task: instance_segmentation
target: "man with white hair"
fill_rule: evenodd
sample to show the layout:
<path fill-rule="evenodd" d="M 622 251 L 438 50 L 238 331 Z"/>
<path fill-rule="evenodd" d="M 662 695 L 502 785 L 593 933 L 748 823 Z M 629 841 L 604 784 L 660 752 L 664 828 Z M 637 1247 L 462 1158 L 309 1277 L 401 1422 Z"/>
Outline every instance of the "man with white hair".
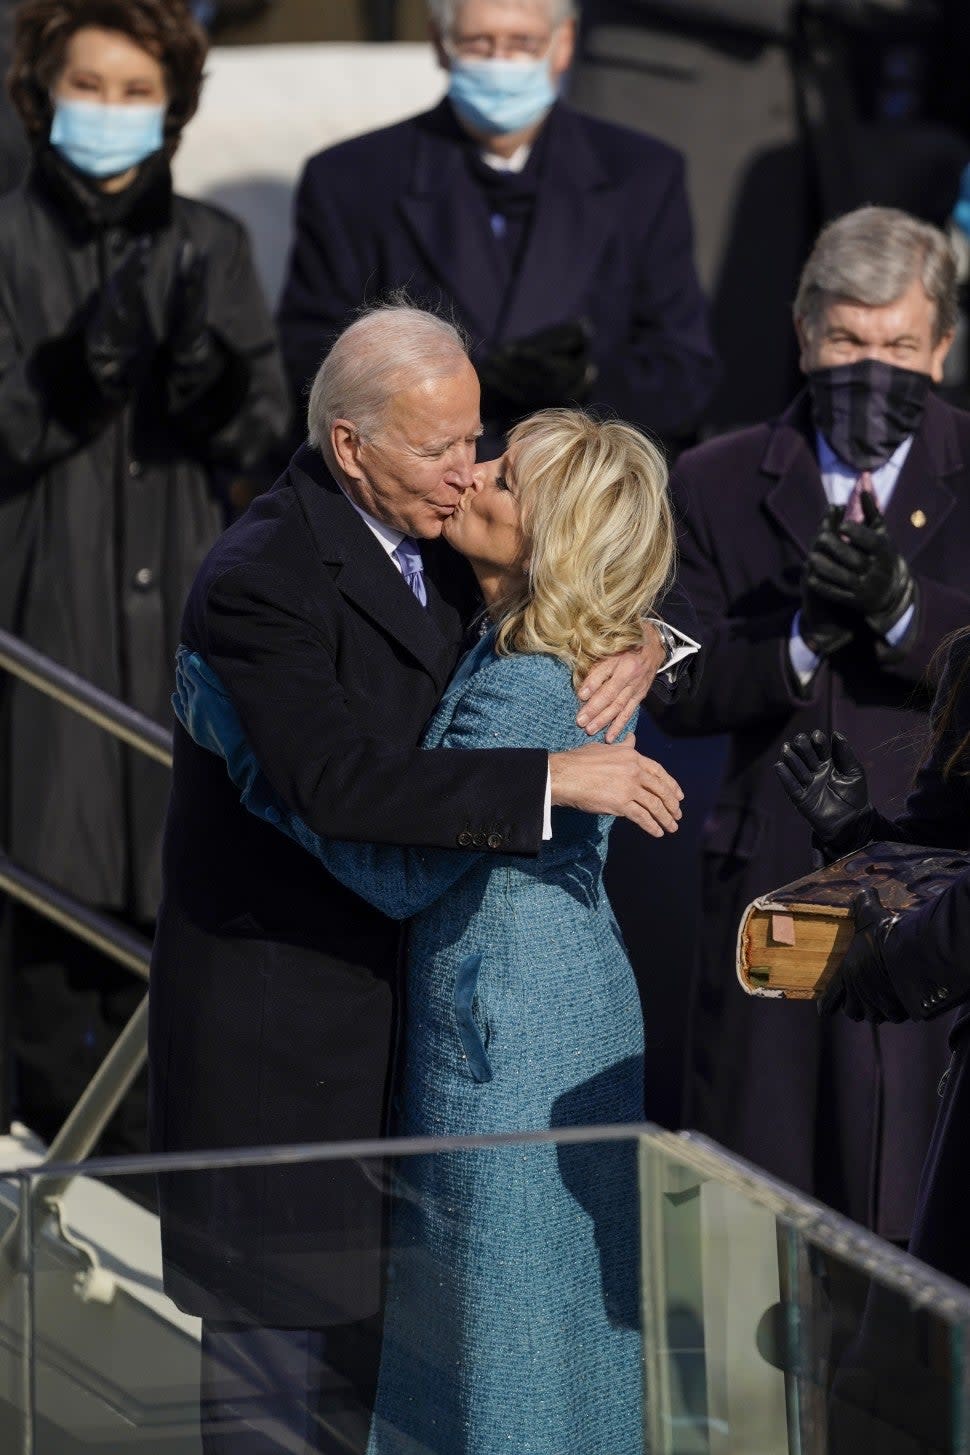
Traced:
<path fill-rule="evenodd" d="M 866 207 L 840 217 L 822 232 L 803 271 L 793 313 L 807 388 L 780 419 L 713 440 L 681 456 L 672 484 L 681 520 L 681 580 L 707 629 L 708 666 L 695 698 L 664 710 L 663 725 L 675 733 L 728 733 L 730 746 L 724 779 L 704 832 L 704 917 L 694 993 L 686 1122 L 890 1239 L 906 1241 L 946 1060 L 947 1024 L 877 1026 L 819 1018 L 811 1004 L 747 999 L 734 975 L 737 927 L 746 903 L 814 868 L 809 828 L 792 810 L 774 771 L 783 742 L 798 733 L 842 731 L 864 760 L 874 798 L 897 814 L 912 780 L 933 688 L 927 677 L 941 640 L 970 620 L 970 417 L 934 396 L 956 323 L 956 269 L 949 243 L 937 229 L 894 209 Z"/>
<path fill-rule="evenodd" d="M 437 537 L 472 480 L 479 425 L 479 385 L 459 335 L 447 322 L 415 309 L 391 307 L 365 314 L 342 335 L 320 368 L 309 402 L 309 439 L 281 478 L 217 543 L 202 566 L 186 606 L 181 639 L 219 673 L 272 786 L 316 833 L 335 838 L 535 855 L 546 835 L 547 802 L 629 817 L 655 835 L 677 828 L 679 789 L 663 771 L 626 744 L 593 744 L 570 752 L 418 750 L 421 735 L 457 662 L 474 603 L 466 565 Z M 164 851 L 164 889 L 151 976 L 150 1057 L 153 1146 L 158 1152 L 371 1139 L 385 1134 L 397 1019 L 400 928 L 340 885 L 283 835 L 245 811 L 220 759 L 196 746 L 177 725 L 172 793 Z M 208 1455 L 283 1450 L 363 1450 L 377 1364 L 382 1257 L 382 1197 L 375 1169 L 357 1161 L 183 1173 L 160 1179 L 166 1290 L 184 1310 L 203 1316 L 203 1443 Z M 656 659 L 646 652 L 617 657 L 606 690 L 623 722 L 652 679 Z M 584 706 L 601 711 L 599 690 Z"/>
<path fill-rule="evenodd" d="M 359 306 L 401 287 L 421 306 L 442 310 L 460 322 L 472 341 L 471 355 L 482 379 L 486 455 L 496 454 L 511 423 L 538 408 L 575 403 L 601 407 L 670 441 L 691 436 L 713 391 L 717 373 L 702 294 L 693 264 L 693 241 L 681 155 L 651 137 L 578 114 L 559 98 L 574 49 L 575 8 L 571 0 L 429 0 L 433 44 L 449 82 L 447 96 L 432 111 L 328 149 L 309 160 L 298 191 L 293 249 L 279 313 L 282 348 L 295 399 L 302 401 L 322 355 Z"/>

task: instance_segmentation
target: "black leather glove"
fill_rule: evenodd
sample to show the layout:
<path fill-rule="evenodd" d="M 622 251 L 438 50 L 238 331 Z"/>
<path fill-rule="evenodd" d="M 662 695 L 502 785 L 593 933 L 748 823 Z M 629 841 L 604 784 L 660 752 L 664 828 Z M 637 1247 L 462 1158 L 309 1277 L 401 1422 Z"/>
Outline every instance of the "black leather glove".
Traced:
<path fill-rule="evenodd" d="M 899 1023 L 909 1018 L 906 1009 L 896 993 L 886 965 L 885 954 L 886 939 L 897 917 L 884 909 L 874 889 L 866 889 L 857 893 L 852 906 L 856 931 L 841 964 L 817 1005 L 819 1015 L 831 1015 L 841 1010 L 850 1019 L 878 1024 L 887 1021 Z"/>
<path fill-rule="evenodd" d="M 596 376 L 596 369 L 590 358 L 591 330 L 584 320 L 572 320 L 500 346 L 479 365 L 479 372 L 486 396 L 495 396 L 524 411 L 561 405 L 571 402 L 581 403 L 588 395 Z"/>
<path fill-rule="evenodd" d="M 871 495 L 863 495 L 864 523 L 828 520 L 813 545 L 808 561 L 808 587 L 832 604 L 860 613 L 876 636 L 884 637 L 915 600 L 915 584 L 906 562 L 893 545 L 883 517 Z"/>
<path fill-rule="evenodd" d="M 783 788 L 799 812 L 808 822 L 821 844 L 828 844 L 844 837 L 860 845 L 870 837 L 867 831 L 874 812 L 869 796 L 865 771 L 844 736 L 837 732 L 829 736 L 817 729 L 810 735 L 799 733 L 782 747 L 780 759 L 775 766 Z"/>
<path fill-rule="evenodd" d="M 99 392 L 108 400 L 118 402 L 128 396 L 134 381 L 135 367 L 147 344 L 150 330 L 144 298 L 144 283 L 150 247 L 148 239 L 141 239 L 135 245 L 124 262 L 105 284 L 84 331 L 83 348 L 89 372 Z"/>
<path fill-rule="evenodd" d="M 800 634 L 805 643 L 817 656 L 826 657 L 839 650 L 851 641 L 855 633 L 858 619 L 855 614 L 821 596 L 811 587 L 809 579 L 810 569 L 807 561 L 801 579 L 801 593 Z M 827 511 L 812 547 L 812 551 L 841 518 L 841 508 L 832 507 Z"/>

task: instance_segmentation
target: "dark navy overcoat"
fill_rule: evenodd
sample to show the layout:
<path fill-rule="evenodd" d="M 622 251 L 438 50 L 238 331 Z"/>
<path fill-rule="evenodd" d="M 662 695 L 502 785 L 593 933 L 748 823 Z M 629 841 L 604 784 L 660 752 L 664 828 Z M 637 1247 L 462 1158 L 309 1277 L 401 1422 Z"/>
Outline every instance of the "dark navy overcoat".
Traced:
<path fill-rule="evenodd" d="M 469 144 L 446 100 L 429 112 L 328 149 L 309 160 L 298 190 L 293 249 L 278 318 L 284 357 L 296 398 L 300 398 L 334 338 L 360 307 L 403 287 L 418 305 L 442 309 L 468 330 L 474 362 L 495 345 L 580 316 L 591 324 L 598 377 L 588 402 L 663 435 L 683 435 L 695 426 L 713 390 L 717 373 L 703 297 L 693 263 L 693 239 L 681 155 L 653 138 L 582 115 L 557 102 L 546 123 L 532 227 L 510 288 L 506 284 L 484 197 L 473 181 L 464 153 Z"/>
<path fill-rule="evenodd" d="M 671 732 L 729 734 L 726 771 L 703 837 L 704 918 L 692 1013 L 687 1123 L 890 1238 L 909 1234 L 919 1174 L 937 1108 L 936 1089 L 947 1058 L 947 1021 L 875 1027 L 838 1018 L 820 1022 L 812 1005 L 749 999 L 739 988 L 734 970 L 738 919 L 752 898 L 812 870 L 810 832 L 782 792 L 774 767 L 782 743 L 798 731 L 842 730 L 867 766 L 874 801 L 893 815 L 901 809 L 923 747 L 932 688 L 924 677 L 942 638 L 970 621 L 970 416 L 931 397 L 887 510 L 888 530 L 913 569 L 920 591 L 920 627 L 904 654 L 886 653 L 873 642 L 847 647 L 819 669 L 806 699 L 796 692 L 788 667 L 788 642 L 804 561 L 826 506 L 806 398 L 780 419 L 709 442 L 681 456 L 673 483 L 681 524 L 681 582 L 697 609 L 709 656 L 696 695 L 664 711 L 663 723 Z"/>

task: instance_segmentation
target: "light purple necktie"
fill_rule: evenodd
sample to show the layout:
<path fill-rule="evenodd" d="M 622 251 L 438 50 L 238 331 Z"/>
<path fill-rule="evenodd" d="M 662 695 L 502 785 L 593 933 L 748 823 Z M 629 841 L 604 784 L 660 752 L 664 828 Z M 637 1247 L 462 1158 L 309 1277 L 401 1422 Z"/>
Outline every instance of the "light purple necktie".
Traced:
<path fill-rule="evenodd" d="M 877 504 L 872 476 L 869 471 L 863 471 L 857 479 L 854 485 L 846 507 L 843 519 L 848 522 L 861 523 L 865 520 L 862 501 L 864 495 L 869 494 Z"/>
<path fill-rule="evenodd" d="M 391 554 L 399 564 L 405 581 L 422 606 L 427 606 L 427 594 L 423 571 L 423 564 L 419 544 L 412 538 L 405 536 Z"/>

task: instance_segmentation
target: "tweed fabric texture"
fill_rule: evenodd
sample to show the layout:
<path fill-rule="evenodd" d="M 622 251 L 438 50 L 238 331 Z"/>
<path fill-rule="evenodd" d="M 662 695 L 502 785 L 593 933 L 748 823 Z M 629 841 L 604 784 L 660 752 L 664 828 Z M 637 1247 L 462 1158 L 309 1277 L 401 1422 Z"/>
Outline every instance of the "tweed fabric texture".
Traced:
<path fill-rule="evenodd" d="M 640 1455 L 643 1449 L 635 1166 L 633 1147 L 605 1145 L 508 1147 L 401 1160 L 391 1220 L 390 1272 L 382 1362 L 369 1455 L 493 1455 L 500 1450 L 522 1455 Z M 345 882 L 399 917 L 418 911 L 410 927 L 405 1030 L 395 1130 L 406 1136 L 484 1134 L 639 1120 L 642 1115 L 642 1025 L 636 987 L 601 880 L 610 821 L 566 810 L 553 810 L 553 835 L 536 860 L 487 852 L 470 864 L 468 852 L 403 850 L 384 846 L 328 845 L 323 859 Z M 575 722 L 577 703 L 566 666 L 549 656 L 496 657 L 487 637 L 463 663 L 426 733 L 425 747 L 544 746 L 555 752 L 588 741 Z M 422 908 L 436 886 L 446 891 Z"/>
<path fill-rule="evenodd" d="M 395 1178 L 384 1345 L 369 1455 L 575 1455 L 643 1455 L 643 1428 L 636 1175 L 634 1145 L 509 1146 L 401 1160 Z M 602 882 L 610 820 L 554 808 L 552 836 L 536 859 L 467 850 L 422 850 L 321 840 L 287 811 L 223 721 L 213 735 L 211 681 L 186 704 L 188 661 L 181 662 L 178 711 L 196 740 L 223 753 L 249 807 L 295 837 L 345 883 L 393 917 L 410 919 L 405 1025 L 395 1107 L 395 1130 L 402 1135 L 473 1135 L 638 1121 L 642 1118 L 643 1030 L 636 986 Z M 462 662 L 425 734 L 424 747 L 540 746 L 557 752 L 589 741 L 575 722 L 577 703 L 567 667 L 547 655 L 495 656 L 491 633 Z"/>

